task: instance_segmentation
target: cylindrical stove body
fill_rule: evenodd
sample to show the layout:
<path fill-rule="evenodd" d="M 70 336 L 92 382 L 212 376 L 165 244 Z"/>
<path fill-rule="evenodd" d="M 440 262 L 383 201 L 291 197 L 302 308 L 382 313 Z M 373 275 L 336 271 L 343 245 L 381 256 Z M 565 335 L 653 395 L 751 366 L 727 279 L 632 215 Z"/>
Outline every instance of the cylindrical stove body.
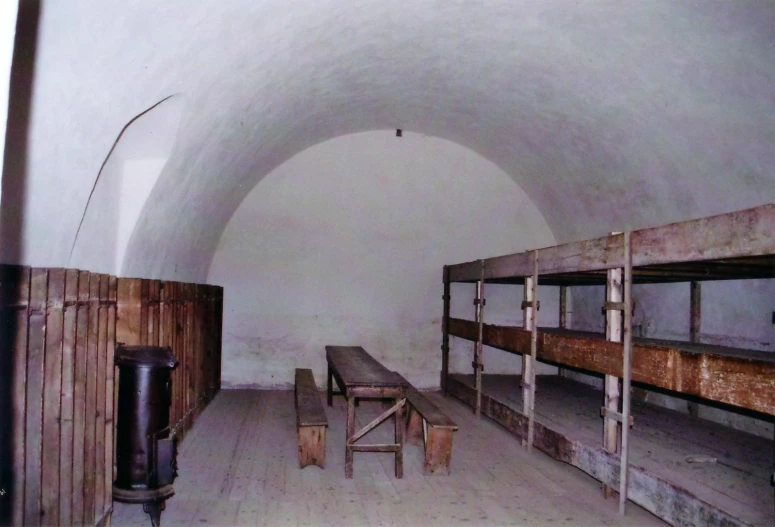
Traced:
<path fill-rule="evenodd" d="M 113 487 L 115 500 L 125 502 L 140 503 L 153 508 L 174 494 L 171 484 L 175 476 L 175 451 L 174 438 L 170 438 L 169 411 L 171 400 L 171 383 L 170 372 L 179 364 L 169 348 L 152 346 L 120 346 L 116 351 L 114 361 L 119 370 L 119 378 L 116 437 L 116 477 Z"/>

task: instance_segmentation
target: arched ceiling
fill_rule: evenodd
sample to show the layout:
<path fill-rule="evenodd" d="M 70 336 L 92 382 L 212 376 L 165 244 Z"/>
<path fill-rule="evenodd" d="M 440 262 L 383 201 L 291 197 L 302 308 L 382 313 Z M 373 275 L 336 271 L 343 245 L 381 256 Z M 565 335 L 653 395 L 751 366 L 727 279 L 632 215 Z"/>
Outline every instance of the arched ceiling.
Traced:
<path fill-rule="evenodd" d="M 27 249 L 28 259 L 38 264 L 60 264 L 70 245 L 89 189 L 117 133 L 134 116 L 173 92 L 186 100 L 175 148 L 136 226 L 124 265 L 125 274 L 203 280 L 222 230 L 245 195 L 273 168 L 306 148 L 338 135 L 374 129 L 401 128 L 454 141 L 478 152 L 505 170 L 531 196 L 560 241 L 749 207 L 775 199 L 775 4 L 765 0 L 740 2 L 652 0 L 647 2 L 538 0 L 343 2 L 337 0 L 192 2 L 180 0 L 120 2 L 48 0 L 41 13 L 29 150 L 26 235 L 52 242 Z"/>

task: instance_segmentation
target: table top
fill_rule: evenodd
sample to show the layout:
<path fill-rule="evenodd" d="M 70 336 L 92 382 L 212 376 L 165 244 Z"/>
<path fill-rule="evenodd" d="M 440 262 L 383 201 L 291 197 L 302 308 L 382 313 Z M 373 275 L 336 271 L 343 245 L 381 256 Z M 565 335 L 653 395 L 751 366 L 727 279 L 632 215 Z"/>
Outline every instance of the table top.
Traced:
<path fill-rule="evenodd" d="M 388 369 L 375 359 L 360 346 L 325 346 L 327 361 L 336 372 L 343 383 L 347 386 L 396 386 L 402 384 L 401 378 L 394 372 Z"/>

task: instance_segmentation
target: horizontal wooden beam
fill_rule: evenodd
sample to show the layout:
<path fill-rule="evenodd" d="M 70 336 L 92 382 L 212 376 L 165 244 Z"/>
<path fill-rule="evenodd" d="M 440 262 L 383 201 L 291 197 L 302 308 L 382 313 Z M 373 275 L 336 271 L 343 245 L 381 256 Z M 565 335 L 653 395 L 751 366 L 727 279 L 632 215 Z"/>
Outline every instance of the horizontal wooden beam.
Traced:
<path fill-rule="evenodd" d="M 757 260 L 756 257 L 775 254 L 775 203 L 751 209 L 644 229 L 632 232 L 632 262 L 634 267 L 653 266 L 635 273 L 635 282 L 658 282 L 747 278 L 765 278 L 775 276 L 774 260 Z M 538 274 L 546 279 L 541 283 L 564 284 L 597 282 L 595 278 L 587 281 L 580 273 L 624 267 L 623 234 L 617 234 L 538 249 Z M 485 279 L 496 281 L 532 275 L 532 251 L 485 259 Z M 449 266 L 451 281 L 476 281 L 479 276 L 479 261 Z M 698 268 L 691 262 L 704 262 L 704 267 Z"/>
<path fill-rule="evenodd" d="M 641 467 L 630 465 L 628 495 L 629 499 L 672 525 L 702 525 L 718 527 L 743 527 L 747 524 L 694 495 L 686 489 L 649 472 Z M 533 445 L 553 458 L 576 467 L 609 486 L 618 487 L 620 462 L 616 455 L 571 439 L 536 420 Z M 527 435 L 527 417 L 517 410 L 483 393 L 481 397 L 481 412 L 508 430 L 517 437 L 524 439 Z M 474 388 L 451 375 L 448 381 L 448 392 L 472 407 L 475 403 L 476 395 Z"/>
<path fill-rule="evenodd" d="M 719 347 L 691 345 L 684 348 L 676 341 L 644 341 L 634 340 L 632 351 L 632 381 L 641 383 L 775 416 L 775 362 L 740 356 L 722 355 Z M 540 361 L 621 377 L 622 373 L 622 344 L 608 341 L 588 334 L 566 331 L 545 331 L 538 331 L 537 356 Z M 485 345 L 521 354 L 530 354 L 530 332 L 519 328 L 484 324 L 483 341 Z M 476 340 L 477 327 L 474 322 L 450 318 L 449 331 L 451 335 L 469 340 Z M 698 353 L 696 349 L 705 349 L 706 353 Z"/>

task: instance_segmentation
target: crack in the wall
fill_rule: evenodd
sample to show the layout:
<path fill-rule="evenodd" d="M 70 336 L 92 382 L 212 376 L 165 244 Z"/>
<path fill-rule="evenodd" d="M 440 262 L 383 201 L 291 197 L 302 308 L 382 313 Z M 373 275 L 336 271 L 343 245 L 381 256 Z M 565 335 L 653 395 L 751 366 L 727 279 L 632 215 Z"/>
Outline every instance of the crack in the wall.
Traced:
<path fill-rule="evenodd" d="M 154 104 L 138 114 L 126 123 L 117 136 L 110 149 L 103 161 L 94 182 L 85 206 L 77 229 L 74 238 L 68 258 L 67 267 L 70 267 L 70 263 L 76 247 L 79 235 L 83 226 L 87 213 L 98 184 L 107 164 L 117 147 L 125 133 L 133 123 L 159 106 L 176 95 L 175 93 L 163 98 Z"/>

